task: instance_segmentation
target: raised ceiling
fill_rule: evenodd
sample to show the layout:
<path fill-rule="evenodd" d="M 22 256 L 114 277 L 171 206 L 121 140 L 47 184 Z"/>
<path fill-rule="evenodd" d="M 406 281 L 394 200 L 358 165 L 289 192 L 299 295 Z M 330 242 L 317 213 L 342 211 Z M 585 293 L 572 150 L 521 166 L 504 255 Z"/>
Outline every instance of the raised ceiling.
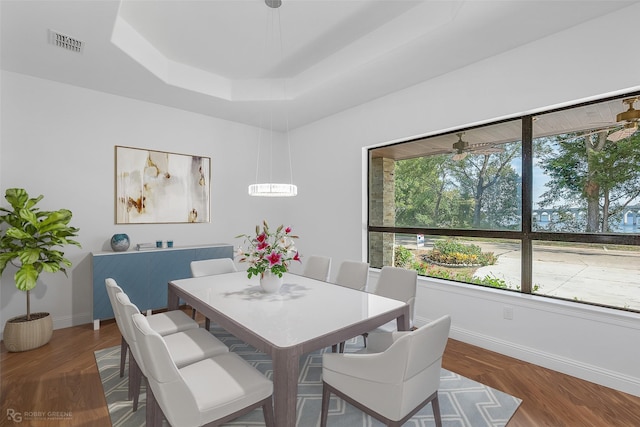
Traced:
<path fill-rule="evenodd" d="M 528 1 L 322 0 L 283 0 L 282 7 L 274 11 L 261 0 L 174 1 L 170 0 L 44 1 L 2 0 L 0 4 L 2 69 L 253 125 L 259 125 L 265 107 L 288 110 L 288 127 L 292 129 L 506 51 L 631 5 L 635 1 Z M 53 30 L 84 42 L 82 53 L 70 52 L 48 43 L 48 30 Z M 278 28 L 278 18 L 282 34 L 282 52 L 278 42 L 273 42 L 271 28 Z M 284 118 L 275 124 L 280 130 L 287 127 Z"/>

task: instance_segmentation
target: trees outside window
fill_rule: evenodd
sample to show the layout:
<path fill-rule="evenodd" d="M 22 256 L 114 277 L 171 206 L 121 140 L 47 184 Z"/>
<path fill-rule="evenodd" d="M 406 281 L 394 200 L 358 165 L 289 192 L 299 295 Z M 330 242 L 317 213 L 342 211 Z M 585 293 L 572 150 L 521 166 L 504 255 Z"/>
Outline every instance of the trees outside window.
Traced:
<path fill-rule="evenodd" d="M 469 155 L 457 162 L 453 161 L 452 174 L 457 184 L 458 190 L 469 198 L 473 209 L 471 221 L 471 228 L 478 229 L 520 229 L 520 185 L 521 175 L 514 168 L 513 161 L 521 157 L 521 146 L 520 141 L 502 145 L 502 152 L 476 155 Z"/>
<path fill-rule="evenodd" d="M 538 164 L 548 179 L 544 185 L 546 189 L 537 202 L 541 208 L 553 209 L 559 212 L 557 220 L 552 221 L 545 227 L 535 224 L 536 229 L 553 231 L 597 233 L 621 232 L 620 224 L 626 211 L 638 204 L 640 193 L 640 135 L 636 134 L 618 141 L 611 141 L 607 139 L 612 132 L 603 131 L 585 136 L 574 133 L 542 138 L 537 142 L 534 152 Z"/>
<path fill-rule="evenodd" d="M 459 160 L 453 160 L 451 156 L 442 154 L 396 161 L 395 171 L 396 225 L 406 227 L 452 228 L 467 229 L 520 229 L 520 172 L 514 168 L 514 159 L 520 159 L 520 141 L 504 145 L 504 151 L 498 153 L 469 155 Z"/>

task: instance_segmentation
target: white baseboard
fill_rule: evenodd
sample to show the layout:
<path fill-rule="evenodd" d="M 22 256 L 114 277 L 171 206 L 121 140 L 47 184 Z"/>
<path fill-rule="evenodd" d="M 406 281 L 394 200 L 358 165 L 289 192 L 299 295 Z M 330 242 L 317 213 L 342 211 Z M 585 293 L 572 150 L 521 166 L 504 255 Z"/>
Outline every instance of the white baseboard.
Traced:
<path fill-rule="evenodd" d="M 92 315 L 91 313 L 83 313 L 70 316 L 53 317 L 53 328 L 54 330 L 91 323 L 93 322 Z"/>
<path fill-rule="evenodd" d="M 53 317 L 52 321 L 53 325 L 53 330 L 61 329 L 69 327 L 76 326 L 93 322 L 91 313 L 83 313 L 78 315 L 70 316 L 63 316 Z M 3 329 L 0 333 L 0 340 L 4 339 L 3 338 Z"/>
<path fill-rule="evenodd" d="M 533 364 L 556 371 L 640 397 L 640 378 L 633 377 L 571 359 L 517 344 L 490 336 L 481 334 L 452 326 L 450 334 L 451 338 Z M 416 317 L 416 325 L 427 324 L 431 319 Z"/>

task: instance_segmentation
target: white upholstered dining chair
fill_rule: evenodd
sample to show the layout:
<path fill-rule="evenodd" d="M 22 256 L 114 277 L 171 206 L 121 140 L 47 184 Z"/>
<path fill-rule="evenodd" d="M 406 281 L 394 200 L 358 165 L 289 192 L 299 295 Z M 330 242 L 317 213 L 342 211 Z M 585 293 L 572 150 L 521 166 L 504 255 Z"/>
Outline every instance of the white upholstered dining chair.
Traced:
<path fill-rule="evenodd" d="M 190 264 L 190 268 L 192 277 L 197 277 L 237 272 L 238 270 L 232 258 L 218 258 L 216 259 L 208 259 L 193 261 Z M 210 327 L 210 319 L 205 319 L 205 327 L 208 331 Z M 192 308 L 192 318 L 195 319 L 196 313 L 196 309 Z"/>
<path fill-rule="evenodd" d="M 358 290 L 365 290 L 367 286 L 369 270 L 369 263 L 360 261 L 345 260 L 340 264 L 335 283 L 339 285 L 349 287 Z M 339 351 L 341 352 L 344 350 L 345 342 L 341 342 L 339 345 Z M 338 344 L 332 346 L 334 352 L 338 350 Z"/>
<path fill-rule="evenodd" d="M 414 310 L 417 286 L 417 271 L 397 267 L 385 266 L 381 269 L 374 293 L 381 296 L 401 301 L 407 303 L 410 308 L 410 315 L 409 324 L 413 327 Z M 392 321 L 375 329 L 376 332 L 391 332 L 397 330 L 397 325 L 396 321 Z M 364 334 L 364 342 L 366 347 L 368 334 Z"/>
<path fill-rule="evenodd" d="M 369 265 L 367 262 L 345 260 L 340 264 L 335 283 L 342 286 L 346 286 L 358 290 L 363 290 L 366 288 L 368 279 Z"/>
<path fill-rule="evenodd" d="M 192 277 L 198 277 L 202 276 L 229 273 L 238 271 L 234 261 L 230 258 L 220 258 L 216 259 L 210 259 L 191 261 L 190 266 Z"/>
<path fill-rule="evenodd" d="M 303 276 L 314 279 L 324 281 L 328 281 L 329 279 L 331 263 L 331 258 L 324 256 L 312 255 L 307 258 L 304 269 L 302 275 Z"/>
<path fill-rule="evenodd" d="M 175 364 L 180 367 L 217 355 L 228 352 L 228 347 L 209 332 L 202 328 L 195 328 L 162 336 L 171 357 Z M 141 383 L 145 371 L 134 331 L 132 316 L 140 313 L 138 309 L 129 299 L 125 292 L 116 294 L 116 302 L 117 312 L 116 321 L 120 326 L 129 345 L 130 352 L 129 365 L 129 398 L 133 400 L 133 411 L 137 410 Z M 161 336 L 152 326 L 150 322 L 146 320 L 151 330 Z"/>
<path fill-rule="evenodd" d="M 152 328 L 161 335 L 165 335 L 192 329 L 200 328 L 198 324 L 183 312 L 180 310 L 173 310 L 154 314 L 147 317 Z M 120 378 L 124 376 L 124 371 L 126 359 L 128 352 L 128 344 L 122 329 L 121 321 L 119 323 L 117 317 L 116 294 L 124 292 L 113 278 L 107 278 L 105 281 L 106 290 L 109 298 L 117 325 L 121 334 Z"/>
<path fill-rule="evenodd" d="M 400 427 L 428 403 L 432 404 L 436 426 L 442 426 L 438 397 L 442 359 L 449 333 L 451 321 L 448 315 L 436 320 L 413 331 L 394 332 L 390 334 L 371 334 L 368 347 L 359 353 L 323 353 L 323 389 L 320 427 L 326 427 L 327 423 L 330 395 L 334 394 L 388 426 Z"/>
<path fill-rule="evenodd" d="M 275 427 L 272 402 L 273 383 L 234 352 L 230 352 L 202 360 L 181 368 L 175 364 L 162 337 L 150 328 L 144 316 L 135 313 L 132 317 L 136 338 L 146 372 L 148 386 L 147 395 L 147 427 L 161 426 L 163 415 L 172 426 L 187 427 L 204 426 L 218 426 L 258 407 L 262 407 L 266 426 Z"/>

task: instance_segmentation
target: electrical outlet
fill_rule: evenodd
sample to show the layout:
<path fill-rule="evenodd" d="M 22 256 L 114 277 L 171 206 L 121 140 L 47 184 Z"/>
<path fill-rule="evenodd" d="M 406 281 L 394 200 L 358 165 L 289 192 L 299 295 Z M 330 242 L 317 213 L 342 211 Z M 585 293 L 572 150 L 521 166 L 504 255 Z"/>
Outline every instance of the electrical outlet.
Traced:
<path fill-rule="evenodd" d="M 513 320 L 513 308 L 511 307 L 506 306 L 504 307 L 503 308 L 503 318 L 507 320 Z"/>

